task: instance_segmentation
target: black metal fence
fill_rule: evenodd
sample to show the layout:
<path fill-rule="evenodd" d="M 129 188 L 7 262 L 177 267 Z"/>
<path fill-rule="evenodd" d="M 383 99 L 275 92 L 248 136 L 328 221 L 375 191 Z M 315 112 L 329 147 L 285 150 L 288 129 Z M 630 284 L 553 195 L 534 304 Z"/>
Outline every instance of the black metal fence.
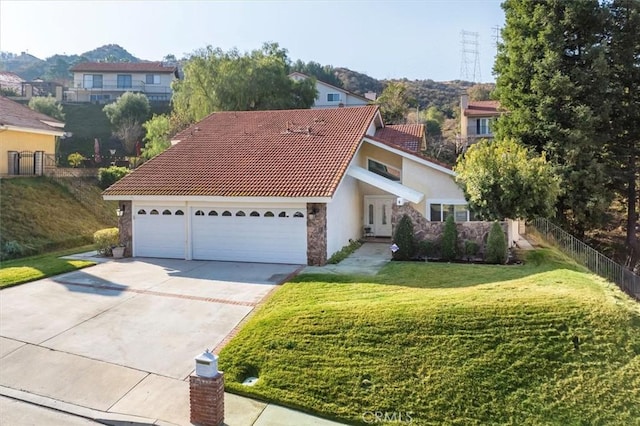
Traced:
<path fill-rule="evenodd" d="M 538 218 L 526 224 L 532 227 L 549 243 L 555 246 L 594 273 L 610 281 L 615 283 L 625 292 L 636 299 L 640 301 L 640 277 L 628 269 L 607 257 L 552 223 L 546 219 Z"/>
<path fill-rule="evenodd" d="M 18 175 L 27 176 L 42 175 L 44 171 L 44 166 L 45 156 L 43 151 L 34 151 L 36 152 L 28 151 L 8 151 L 8 175 Z"/>

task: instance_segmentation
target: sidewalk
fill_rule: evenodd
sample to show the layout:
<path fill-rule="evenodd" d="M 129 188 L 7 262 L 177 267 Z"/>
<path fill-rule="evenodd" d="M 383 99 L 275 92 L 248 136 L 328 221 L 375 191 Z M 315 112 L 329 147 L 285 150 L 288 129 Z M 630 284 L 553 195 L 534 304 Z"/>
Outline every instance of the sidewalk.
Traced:
<path fill-rule="evenodd" d="M 154 425 L 163 426 L 192 425 L 189 421 L 188 388 L 188 383 L 186 389 L 187 398 L 186 407 L 181 407 L 182 418 L 177 423 L 156 418 L 122 413 L 106 412 L 68 403 L 22 391 L 0 386 L 0 423 L 13 426 L 58 424 L 73 425 L 88 425 L 97 423 L 116 426 L 131 425 L 139 426 Z M 276 405 L 257 401 L 236 395 L 225 393 L 225 414 L 224 425 L 229 426 L 337 426 L 341 424 Z M 148 405 L 150 401 L 140 400 L 136 404 Z"/>
<path fill-rule="evenodd" d="M 324 266 L 309 266 L 303 269 L 301 273 L 316 274 L 328 273 L 337 274 L 372 275 L 376 274 L 391 260 L 392 254 L 390 247 L 391 243 L 365 242 L 362 246 L 344 260 L 337 264 L 328 264 Z"/>

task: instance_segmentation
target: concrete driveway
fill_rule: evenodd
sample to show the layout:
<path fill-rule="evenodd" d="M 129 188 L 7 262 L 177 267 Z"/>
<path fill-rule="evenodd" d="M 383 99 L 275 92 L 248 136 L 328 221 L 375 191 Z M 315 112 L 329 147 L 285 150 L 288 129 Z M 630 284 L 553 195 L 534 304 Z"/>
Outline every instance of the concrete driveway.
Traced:
<path fill-rule="evenodd" d="M 242 320 L 279 284 L 298 271 L 299 265 L 285 265 L 158 259 L 128 259 L 103 263 L 78 271 L 0 291 L 0 389 L 3 395 L 14 397 L 43 398 L 107 413 L 120 413 L 157 419 L 174 424 L 188 424 L 188 377 L 194 369 L 194 357 L 207 348 L 216 352 Z M 251 402 L 242 402 L 235 424 L 251 424 L 239 419 L 251 412 Z M 228 418 L 227 424 L 234 424 L 233 418 Z"/>

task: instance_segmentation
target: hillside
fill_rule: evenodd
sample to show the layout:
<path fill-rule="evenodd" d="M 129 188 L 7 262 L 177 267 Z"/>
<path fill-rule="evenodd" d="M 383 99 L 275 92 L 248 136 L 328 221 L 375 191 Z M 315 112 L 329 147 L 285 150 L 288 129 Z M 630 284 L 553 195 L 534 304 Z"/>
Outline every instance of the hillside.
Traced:
<path fill-rule="evenodd" d="M 0 52 L 0 71 L 7 71 L 15 73 L 27 81 L 39 78 L 50 81 L 56 81 L 63 82 L 71 78 L 69 68 L 77 63 L 88 61 L 119 62 L 140 62 L 141 60 L 133 55 L 117 44 L 108 44 L 80 54 L 65 55 L 67 54 L 57 54 L 43 60 L 25 52 L 18 54 L 7 52 Z"/>
<path fill-rule="evenodd" d="M 115 213 L 117 206 L 115 202 L 106 202 L 102 200 L 101 191 L 94 180 L 72 179 L 57 181 L 42 177 L 37 178 L 0 179 L 0 188 L 2 196 L 0 207 L 0 258 L 4 259 L 40 253 L 56 249 L 73 247 L 93 242 L 93 234 L 96 230 L 117 225 Z"/>

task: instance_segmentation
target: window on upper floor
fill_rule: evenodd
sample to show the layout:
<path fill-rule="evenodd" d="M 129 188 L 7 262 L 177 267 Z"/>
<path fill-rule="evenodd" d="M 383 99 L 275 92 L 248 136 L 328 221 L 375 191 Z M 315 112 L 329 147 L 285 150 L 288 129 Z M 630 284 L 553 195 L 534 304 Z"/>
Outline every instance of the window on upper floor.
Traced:
<path fill-rule="evenodd" d="M 160 75 L 154 74 L 146 74 L 145 83 L 146 84 L 150 84 L 159 85 L 160 83 Z"/>
<path fill-rule="evenodd" d="M 93 88 L 102 88 L 103 86 L 103 76 L 100 74 L 84 74 L 83 77 L 83 87 L 88 89 Z"/>
<path fill-rule="evenodd" d="M 487 135 L 491 134 L 490 121 L 490 119 L 486 118 L 481 118 L 476 120 L 476 134 L 479 135 Z"/>
<path fill-rule="evenodd" d="M 372 159 L 368 159 L 368 170 L 386 178 L 397 182 L 401 182 L 401 170 Z"/>
<path fill-rule="evenodd" d="M 128 75 L 121 74 L 117 75 L 117 88 L 121 89 L 132 88 L 132 77 L 129 73 L 129 75 Z"/>
<path fill-rule="evenodd" d="M 331 93 L 327 94 L 327 101 L 330 102 L 339 102 L 341 101 L 341 97 L 340 93 Z"/>

